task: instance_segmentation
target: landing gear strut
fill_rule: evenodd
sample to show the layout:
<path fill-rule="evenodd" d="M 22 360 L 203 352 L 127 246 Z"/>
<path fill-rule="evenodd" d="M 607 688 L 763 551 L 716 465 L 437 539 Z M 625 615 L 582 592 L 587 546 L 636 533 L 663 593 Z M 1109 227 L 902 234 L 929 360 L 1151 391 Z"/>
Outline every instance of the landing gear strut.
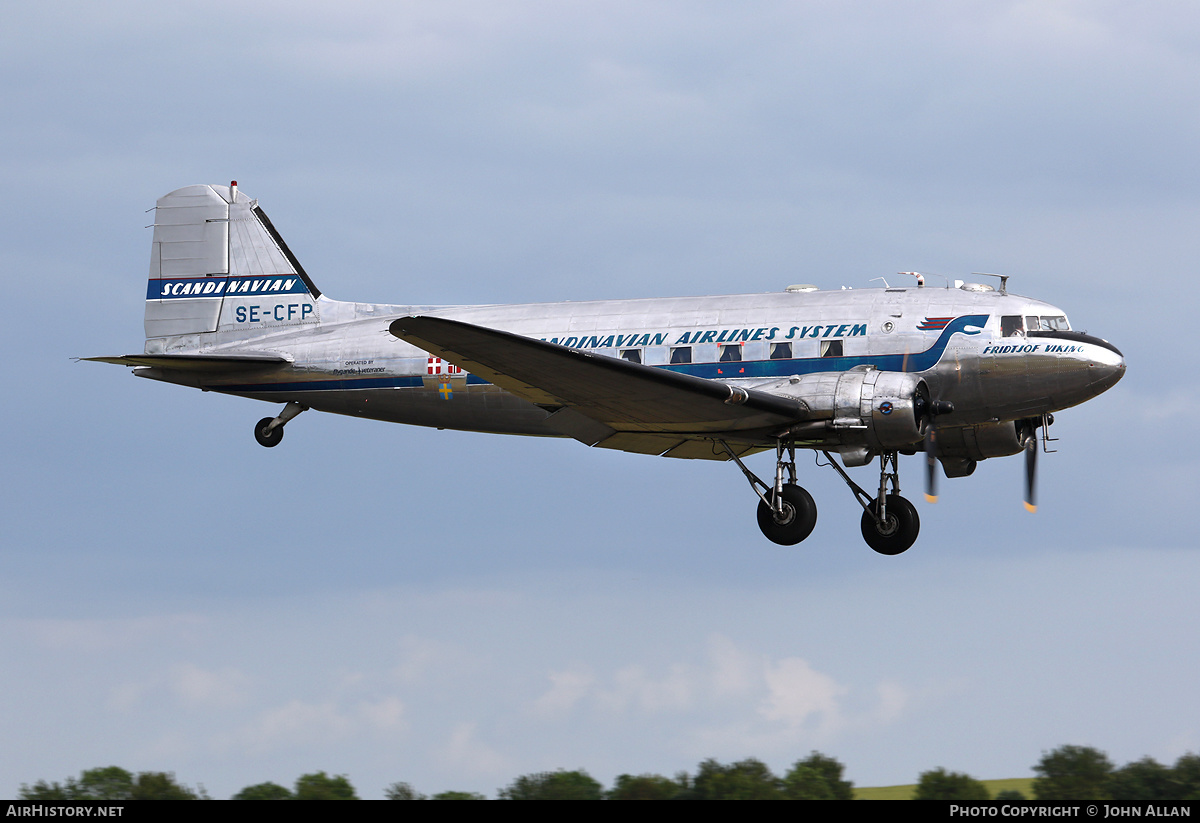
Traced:
<path fill-rule="evenodd" d="M 883 555 L 897 555 L 911 547 L 916 540 L 920 529 L 919 517 L 914 506 L 899 494 L 897 452 L 891 451 L 880 454 L 880 477 L 878 494 L 875 498 L 853 482 L 828 451 L 824 453 L 830 464 L 847 484 L 864 510 L 861 521 L 861 530 L 864 539 L 873 550 Z M 886 490 L 891 485 L 891 494 Z"/>
<path fill-rule="evenodd" d="M 718 441 L 743 472 L 760 501 L 757 513 L 758 524 L 764 535 L 771 541 L 781 545 L 794 545 L 800 543 L 811 534 L 817 519 L 817 509 L 812 497 L 805 489 L 796 484 L 795 446 L 781 438 L 777 442 L 776 470 L 774 486 L 769 486 L 749 470 L 724 441 Z M 784 482 L 785 468 L 788 474 L 788 482 Z"/>
<path fill-rule="evenodd" d="M 255 426 L 254 433 L 257 442 L 264 447 L 273 447 L 279 444 L 283 437 L 285 424 L 308 408 L 293 400 L 287 404 L 278 416 L 273 418 L 269 417 L 261 419 Z"/>

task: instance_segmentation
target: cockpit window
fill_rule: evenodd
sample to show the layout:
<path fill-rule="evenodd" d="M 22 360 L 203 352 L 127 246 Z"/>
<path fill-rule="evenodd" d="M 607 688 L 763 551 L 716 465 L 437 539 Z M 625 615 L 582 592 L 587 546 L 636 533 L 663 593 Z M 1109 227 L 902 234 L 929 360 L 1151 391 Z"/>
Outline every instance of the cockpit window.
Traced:
<path fill-rule="evenodd" d="M 1061 315 L 1047 316 L 1030 315 L 1025 317 L 1017 316 L 1001 316 L 1001 323 L 1002 337 L 1021 336 L 1029 332 L 1050 331 L 1069 331 L 1070 327 L 1066 317 Z"/>

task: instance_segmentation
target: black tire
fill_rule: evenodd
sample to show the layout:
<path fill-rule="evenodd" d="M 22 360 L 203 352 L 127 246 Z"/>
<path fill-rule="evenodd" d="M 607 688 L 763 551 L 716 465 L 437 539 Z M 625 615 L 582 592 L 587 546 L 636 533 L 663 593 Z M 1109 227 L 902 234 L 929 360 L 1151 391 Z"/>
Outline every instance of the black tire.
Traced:
<path fill-rule="evenodd" d="M 792 484 L 785 484 L 782 489 L 784 515 L 783 522 L 778 522 L 771 507 L 760 501 L 757 512 L 758 524 L 764 535 L 774 543 L 782 545 L 794 545 L 800 543 L 810 535 L 814 528 L 817 520 L 817 508 L 811 495 L 802 487 Z M 773 490 L 767 493 L 773 503 Z"/>
<path fill-rule="evenodd" d="M 265 447 L 273 447 L 279 444 L 283 438 L 284 430 L 284 426 L 278 426 L 268 432 L 267 427 L 275 418 L 271 417 L 267 417 L 259 420 L 255 427 L 254 434 L 256 439 L 259 444 Z"/>
<path fill-rule="evenodd" d="M 887 509 L 887 521 L 882 531 L 878 526 L 874 516 L 875 500 L 871 504 L 872 512 L 864 511 L 861 522 L 861 529 L 864 540 L 875 552 L 886 555 L 898 555 L 910 548 L 916 540 L 921 526 L 916 508 L 906 499 L 896 494 L 889 494 L 886 499 Z"/>

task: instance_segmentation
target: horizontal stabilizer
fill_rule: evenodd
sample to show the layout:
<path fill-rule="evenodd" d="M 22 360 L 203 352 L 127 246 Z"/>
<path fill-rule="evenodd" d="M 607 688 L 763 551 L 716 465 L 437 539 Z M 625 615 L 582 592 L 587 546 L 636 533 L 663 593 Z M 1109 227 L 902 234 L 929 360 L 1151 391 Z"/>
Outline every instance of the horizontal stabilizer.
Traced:
<path fill-rule="evenodd" d="M 672 433 L 683 435 L 709 435 L 768 428 L 794 423 L 803 417 L 802 407 L 794 400 L 664 369 L 656 368 L 445 318 L 417 316 L 397 319 L 390 326 L 391 334 L 531 402 L 546 407 L 567 407 L 615 432 Z M 577 418 L 565 422 L 564 433 L 603 446 L 604 428 L 583 426 Z M 660 453 L 681 440 L 664 440 Z"/>
<path fill-rule="evenodd" d="M 186 371 L 219 372 L 247 371 L 280 366 L 290 362 L 285 356 L 269 353 L 245 353 L 220 355 L 198 354 L 139 354 L 114 357 L 101 357 L 79 358 L 83 360 L 135 367 L 151 367 Z"/>

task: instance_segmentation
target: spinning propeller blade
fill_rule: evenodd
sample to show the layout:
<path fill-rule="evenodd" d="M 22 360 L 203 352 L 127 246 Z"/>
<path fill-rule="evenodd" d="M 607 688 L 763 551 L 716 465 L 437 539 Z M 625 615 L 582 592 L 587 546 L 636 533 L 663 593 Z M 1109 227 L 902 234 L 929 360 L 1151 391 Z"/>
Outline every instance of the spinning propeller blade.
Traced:
<path fill-rule="evenodd" d="M 927 429 L 925 440 L 926 472 L 926 483 L 925 500 L 930 503 L 936 503 L 938 499 L 937 490 L 937 438 L 936 429 L 931 423 Z"/>
<path fill-rule="evenodd" d="M 935 422 L 937 416 L 953 412 L 953 403 L 949 401 L 925 399 L 921 406 L 921 411 L 927 416 L 924 448 L 926 459 L 926 485 L 925 498 L 927 502 L 936 503 L 938 499 L 937 488 L 938 453 L 937 432 Z"/>
<path fill-rule="evenodd" d="M 1026 440 L 1025 449 L 1025 488 L 1024 505 L 1027 511 L 1035 513 L 1037 508 L 1035 496 L 1036 472 L 1038 446 L 1038 441 L 1036 436 L 1031 436 Z"/>

